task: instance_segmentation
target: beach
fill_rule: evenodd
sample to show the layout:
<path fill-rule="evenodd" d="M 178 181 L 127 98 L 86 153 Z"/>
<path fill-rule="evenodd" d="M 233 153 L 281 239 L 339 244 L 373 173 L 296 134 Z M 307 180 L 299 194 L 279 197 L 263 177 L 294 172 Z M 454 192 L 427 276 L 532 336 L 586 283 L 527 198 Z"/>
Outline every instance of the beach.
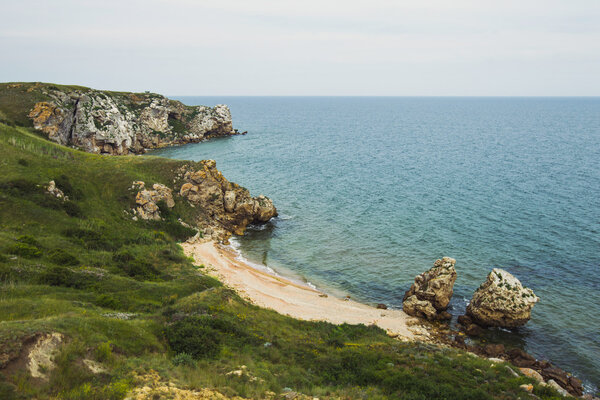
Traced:
<path fill-rule="evenodd" d="M 232 288 L 241 296 L 251 303 L 297 319 L 315 321 L 324 321 L 336 324 L 356 324 L 375 325 L 385 330 L 389 335 L 404 340 L 427 340 L 428 333 L 419 325 L 419 321 L 400 310 L 380 309 L 349 299 L 340 299 L 299 283 L 254 268 L 239 260 L 235 251 L 227 246 L 210 241 L 202 243 L 181 243 L 186 256 L 193 257 L 197 265 L 203 264 L 207 270 L 208 274 L 216 277 L 227 286 Z"/>

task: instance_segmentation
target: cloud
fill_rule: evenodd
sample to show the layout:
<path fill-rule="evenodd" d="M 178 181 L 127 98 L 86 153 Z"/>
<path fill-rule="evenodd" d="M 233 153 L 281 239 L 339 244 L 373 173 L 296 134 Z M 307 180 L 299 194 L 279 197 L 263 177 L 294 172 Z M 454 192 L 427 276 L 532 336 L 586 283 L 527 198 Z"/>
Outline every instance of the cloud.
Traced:
<path fill-rule="evenodd" d="M 390 1 L 386 0 L 355 1 L 306 0 L 302 1 L 240 0 L 206 1 L 179 0 L 115 1 L 57 0 L 52 2 L 23 0 L 18 2 L 2 2 L 0 13 L 9 16 L 0 27 L 0 51 L 11 56 L 12 64 L 0 66 L 0 71 L 6 80 L 55 80 L 66 82 L 78 75 L 84 84 L 123 89 L 136 89 L 156 86 L 169 93 L 192 94 L 200 93 L 261 94 L 450 94 L 566 94 L 564 81 L 539 82 L 553 76 L 570 77 L 569 93 L 600 94 L 600 83 L 594 71 L 600 70 L 600 2 L 584 0 L 506 0 L 502 2 L 461 0 Z M 398 83 L 398 73 L 408 74 L 412 83 Z M 504 84 L 485 82 L 486 71 Z M 210 82 L 195 79 L 198 75 L 211 77 Z M 44 61 L 35 65 L 19 65 L 40 59 Z M 501 66 L 507 74 L 496 73 Z"/>

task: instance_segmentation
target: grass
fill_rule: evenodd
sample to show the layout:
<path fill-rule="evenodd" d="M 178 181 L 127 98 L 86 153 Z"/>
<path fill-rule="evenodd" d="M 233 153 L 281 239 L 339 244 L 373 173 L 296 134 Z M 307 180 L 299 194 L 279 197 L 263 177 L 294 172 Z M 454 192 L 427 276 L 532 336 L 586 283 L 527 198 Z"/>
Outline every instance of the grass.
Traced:
<path fill-rule="evenodd" d="M 130 189 L 134 180 L 171 185 L 184 162 L 151 157 L 110 157 L 87 154 L 47 142 L 25 128 L 0 124 L 0 295 L 0 354 L 17 355 L 28 337 L 41 333 L 60 332 L 67 337 L 47 382 L 32 379 L 25 370 L 0 370 L 0 398 L 123 399 L 136 382 L 135 376 L 156 371 L 162 379 L 192 389 L 211 387 L 227 394 L 261 399 L 268 390 L 279 393 L 285 388 L 320 397 L 384 399 L 516 399 L 525 396 L 519 385 L 533 381 L 524 377 L 516 378 L 504 367 L 457 350 L 400 342 L 390 338 L 379 328 L 300 321 L 249 304 L 186 258 L 176 243 L 192 233 L 174 222 L 179 218 L 189 223 L 205 217 L 199 207 L 191 208 L 178 196 L 166 220 L 153 222 L 133 221 L 130 213 L 135 193 Z M 78 212 L 70 211 L 44 192 L 44 185 L 53 179 L 77 207 Z M 95 375 L 82 365 L 83 358 L 98 361 L 108 372 Z M 554 391 L 536 386 L 536 394 L 543 399 L 558 398 Z M 240 376 L 229 373 L 245 366 Z"/>

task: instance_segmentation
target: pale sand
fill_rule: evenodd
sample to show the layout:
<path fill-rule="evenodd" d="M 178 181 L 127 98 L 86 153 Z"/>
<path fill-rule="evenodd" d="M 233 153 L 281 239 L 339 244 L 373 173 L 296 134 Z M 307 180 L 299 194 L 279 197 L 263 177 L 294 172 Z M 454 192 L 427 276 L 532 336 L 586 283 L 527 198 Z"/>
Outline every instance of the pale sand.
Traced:
<path fill-rule="evenodd" d="M 336 324 L 348 323 L 355 324 L 376 325 L 387 331 L 389 335 L 408 340 L 423 340 L 418 327 L 408 328 L 418 320 L 409 316 L 400 310 L 382 310 L 351 300 L 345 300 L 330 296 L 324 297 L 324 293 L 286 279 L 255 269 L 236 259 L 237 255 L 230 248 L 211 242 L 196 244 L 182 243 L 186 255 L 194 258 L 197 264 L 204 264 L 210 274 L 214 274 L 224 284 L 234 289 L 243 297 L 254 304 L 298 319 L 327 321 Z"/>

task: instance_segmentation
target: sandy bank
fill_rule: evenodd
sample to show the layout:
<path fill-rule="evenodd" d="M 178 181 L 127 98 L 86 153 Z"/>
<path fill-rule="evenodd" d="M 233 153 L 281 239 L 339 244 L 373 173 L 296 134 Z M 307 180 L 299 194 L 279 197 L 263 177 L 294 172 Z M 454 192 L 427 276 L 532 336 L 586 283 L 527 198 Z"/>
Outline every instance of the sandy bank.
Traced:
<path fill-rule="evenodd" d="M 320 320 L 338 324 L 344 323 L 369 325 L 374 324 L 387 331 L 390 335 L 409 340 L 417 339 L 421 340 L 426 339 L 427 334 L 422 328 L 414 325 L 418 321 L 399 310 L 383 310 L 350 300 L 339 299 L 332 296 L 325 297 L 323 293 L 306 286 L 298 284 L 284 278 L 272 275 L 255 269 L 236 259 L 236 255 L 230 248 L 211 242 L 196 244 L 182 243 L 185 254 L 194 258 L 197 264 L 203 264 L 208 268 L 208 272 L 220 279 L 223 283 L 237 291 L 240 295 L 256 305 L 274 310 L 282 314 L 305 320 Z"/>

